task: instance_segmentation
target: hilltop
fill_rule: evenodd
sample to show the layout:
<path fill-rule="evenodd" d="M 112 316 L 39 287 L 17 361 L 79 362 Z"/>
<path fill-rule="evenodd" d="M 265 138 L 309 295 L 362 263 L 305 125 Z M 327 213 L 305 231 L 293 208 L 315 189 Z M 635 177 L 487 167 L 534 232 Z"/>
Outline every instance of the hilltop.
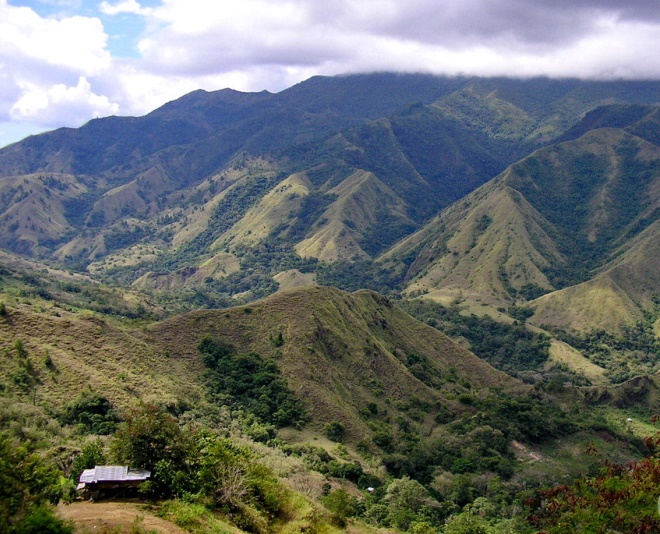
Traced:
<path fill-rule="evenodd" d="M 452 399 L 478 383 L 480 388 L 519 389 L 520 385 L 506 375 L 495 370 L 436 330 L 413 319 L 386 299 L 370 291 L 348 294 L 332 288 L 308 287 L 282 292 L 254 304 L 225 311 L 202 311 L 181 315 L 158 324 L 149 331 L 151 343 L 179 357 L 195 358 L 199 341 L 206 336 L 234 346 L 239 353 L 256 352 L 264 357 L 275 359 L 294 390 L 307 404 L 314 421 L 325 423 L 340 421 L 346 425 L 349 437 L 358 441 L 371 433 L 363 417 L 369 406 L 376 406 L 376 412 L 390 412 L 390 417 L 410 417 L 404 410 L 414 410 L 416 402 L 427 407 L 416 424 L 428 429 L 437 415 L 445 411 L 462 411 L 461 405 Z"/>
<path fill-rule="evenodd" d="M 142 329 L 128 328 L 112 320 L 104 320 L 87 313 L 68 311 L 55 303 L 35 308 L 24 304 L 8 305 L 8 313 L 0 325 L 0 343 L 9 349 L 20 339 L 34 365 L 34 395 L 45 402 L 60 406 L 70 399 L 72 391 L 92 390 L 101 392 L 118 406 L 127 406 L 136 397 L 172 406 L 197 404 L 202 397 L 205 369 L 198 346 L 205 337 L 236 347 L 237 353 L 255 353 L 278 364 L 292 390 L 302 399 L 318 431 L 326 423 L 338 421 L 345 425 L 352 443 L 373 435 L 363 415 L 374 404 L 380 412 L 390 411 L 390 418 L 403 417 L 426 433 L 439 413 L 464 411 L 464 407 L 454 399 L 474 386 L 486 392 L 491 388 L 515 391 L 525 389 L 518 382 L 488 365 L 438 331 L 413 319 L 383 297 L 367 290 L 350 294 L 331 288 L 307 287 L 283 292 L 248 306 L 186 313 Z M 11 377 L 20 369 L 7 352 L 3 390 L 22 393 Z M 414 421 L 405 410 L 417 410 L 415 402 L 427 406 L 421 419 Z"/>

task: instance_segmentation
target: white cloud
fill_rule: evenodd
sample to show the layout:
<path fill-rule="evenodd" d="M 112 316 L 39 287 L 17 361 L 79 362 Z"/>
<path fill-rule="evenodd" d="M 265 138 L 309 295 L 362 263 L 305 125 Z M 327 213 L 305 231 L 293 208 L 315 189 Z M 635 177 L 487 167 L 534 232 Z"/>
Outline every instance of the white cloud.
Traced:
<path fill-rule="evenodd" d="M 411 71 L 451 74 L 660 79 L 660 11 L 655 0 L 441 0 L 233 0 L 115 0 L 96 3 L 101 18 L 63 15 L 40 16 L 33 8 L 11 6 L 10 0 L 0 0 L 0 121 L 11 118 L 49 125 L 78 125 L 99 113 L 141 114 L 197 88 L 212 90 L 228 87 L 248 91 L 278 91 L 317 74 L 329 75 L 380 70 Z M 111 58 L 104 20 L 116 38 L 138 42 L 139 58 Z M 141 36 L 130 33 L 143 25 L 147 28 Z M 129 18 L 112 16 L 131 13 Z"/>
<path fill-rule="evenodd" d="M 97 86 L 114 101 L 121 102 L 121 114 L 128 115 L 142 115 L 169 101 L 173 100 L 187 93 L 197 89 L 201 86 L 200 81 L 183 76 L 164 76 L 141 69 L 133 62 L 117 63 L 114 70 L 106 75 L 97 79 Z M 205 87 L 214 87 L 212 84 Z"/>
<path fill-rule="evenodd" d="M 58 84 L 46 89 L 32 85 L 26 87 L 23 95 L 11 108 L 10 115 L 13 119 L 33 121 L 43 124 L 77 126 L 91 118 L 116 114 L 119 110 L 119 105 L 111 102 L 107 97 L 95 94 L 86 78 L 80 77 L 76 86 L 70 87 L 63 84 Z"/>
<path fill-rule="evenodd" d="M 332 74 L 370 70 L 417 70 L 448 74 L 504 75 L 525 76 L 546 74 L 556 76 L 660 76 L 660 64 L 648 54 L 636 55 L 616 52 L 619 45 L 632 50 L 654 50 L 656 38 L 644 28 L 660 29 L 647 15 L 651 5 L 648 1 L 592 0 L 576 3 L 565 0 L 444 0 L 335 0 L 329 3 L 306 0 L 243 0 L 239 2 L 223 0 L 166 0 L 150 14 L 151 30 L 138 44 L 144 59 L 143 68 L 155 74 L 201 79 L 222 73 L 245 73 L 247 88 L 256 90 L 255 82 L 272 77 L 265 87 L 271 90 L 283 89 L 278 84 L 300 81 L 293 78 L 300 73 Z M 590 64 L 579 63 L 578 53 L 586 53 Z"/>
<path fill-rule="evenodd" d="M 0 0 L 0 62 L 4 70 L 10 68 L 17 74 L 21 72 L 39 70 L 41 66 L 54 67 L 67 71 L 91 75 L 110 66 L 111 58 L 106 49 L 107 36 L 99 19 L 79 16 L 67 17 L 60 20 L 43 18 L 30 8 L 9 6 L 5 0 Z"/>
<path fill-rule="evenodd" d="M 30 8 L 10 6 L 6 0 L 0 0 L 0 81 L 2 88 L 0 99 L 0 120 L 26 121 L 44 126 L 79 125 L 95 116 L 102 116 L 120 111 L 118 105 L 93 90 L 90 82 L 95 76 L 111 71 L 113 61 L 107 49 L 107 36 L 99 18 L 77 16 L 43 17 Z"/>
<path fill-rule="evenodd" d="M 123 0 L 113 4 L 106 1 L 102 1 L 98 9 L 104 14 L 112 16 L 119 14 L 126 13 L 140 15 L 148 15 L 152 9 L 143 7 L 135 0 Z"/>

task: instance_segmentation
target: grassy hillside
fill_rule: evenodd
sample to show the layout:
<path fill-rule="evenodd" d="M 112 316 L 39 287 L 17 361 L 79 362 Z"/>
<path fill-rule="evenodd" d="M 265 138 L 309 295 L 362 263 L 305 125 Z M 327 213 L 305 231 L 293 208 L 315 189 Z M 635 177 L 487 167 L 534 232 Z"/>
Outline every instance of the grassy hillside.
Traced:
<path fill-rule="evenodd" d="M 563 249 L 571 253 L 578 264 L 583 264 L 586 269 L 593 269 L 619 243 L 641 231 L 654 220 L 653 212 L 657 210 L 658 147 L 617 129 L 601 129 L 590 132 L 574 142 L 563 143 L 541 151 L 513 166 L 506 176 L 507 183 L 522 193 L 561 234 Z"/>
<path fill-rule="evenodd" d="M 27 254 L 39 255 L 43 248 L 69 237 L 74 230 L 74 225 L 67 217 L 67 207 L 72 199 L 83 196 L 88 189 L 73 176 L 54 173 L 21 175 L 3 179 L 0 183 L 0 222 L 4 229 L 0 244 L 3 248 Z"/>
<path fill-rule="evenodd" d="M 311 235 L 294 246 L 296 252 L 303 257 L 314 257 L 329 262 L 340 260 L 354 260 L 368 258 L 382 246 L 382 242 L 387 243 L 395 237 L 397 233 L 406 232 L 417 226 L 407 215 L 406 205 L 394 192 L 371 173 L 358 171 L 334 187 L 328 190 L 326 194 L 335 199 L 321 215 L 310 231 Z M 387 228 L 382 227 L 387 220 Z"/>
<path fill-rule="evenodd" d="M 489 304 L 513 302 L 518 292 L 530 286 L 548 290 L 552 287 L 544 271 L 553 266 L 561 265 L 566 261 L 552 238 L 552 230 L 538 212 L 515 190 L 497 180 L 485 186 L 445 211 L 419 232 L 404 240 L 381 258 L 386 263 L 391 259 L 413 257 L 413 261 L 407 271 L 407 291 L 411 293 L 419 291 L 464 298 Z"/>
<path fill-rule="evenodd" d="M 437 299 L 460 298 L 496 306 L 529 301 L 547 293 L 534 302 L 535 323 L 586 330 L 596 327 L 615 329 L 642 319 L 643 311 L 652 308 L 652 298 L 660 292 L 655 266 L 658 207 L 658 147 L 619 129 L 604 128 L 592 131 L 577 139 L 542 149 L 513 165 L 500 176 L 443 212 L 422 229 L 400 243 L 380 259 L 386 265 L 407 265 L 407 292 L 424 292 Z"/>
<path fill-rule="evenodd" d="M 417 322 L 374 293 L 362 292 L 351 295 L 330 288 L 314 287 L 286 291 L 254 305 L 223 311 L 202 311 L 173 318 L 155 326 L 151 343 L 180 358 L 196 359 L 198 342 L 206 336 L 234 346 L 242 353 L 255 352 L 266 358 L 274 358 L 287 377 L 291 387 L 307 404 L 314 421 L 325 423 L 340 421 L 346 425 L 348 438 L 357 441 L 372 433 L 364 417 L 368 406 L 375 404 L 380 411 L 390 411 L 395 419 L 398 415 L 427 429 L 436 415 L 446 409 L 460 411 L 460 403 L 450 400 L 466 390 L 460 383 L 497 387 L 515 387 L 514 381 L 484 364 L 470 353 L 454 344 L 445 336 Z M 417 424 L 405 410 L 411 396 L 428 407 Z M 417 378 L 408 368 L 412 356 L 424 360 L 426 371 Z M 281 335 L 282 344 L 273 342 Z"/>
<path fill-rule="evenodd" d="M 34 396 L 56 406 L 70 400 L 71 392 L 91 388 L 102 393 L 118 406 L 127 406 L 133 398 L 151 399 L 167 405 L 199 403 L 204 367 L 198 345 L 206 336 L 234 347 L 237 353 L 257 353 L 263 358 L 277 362 L 291 388 L 303 401 L 319 431 L 325 423 L 342 422 L 352 443 L 373 436 L 368 407 L 374 405 L 391 420 L 402 417 L 421 432 L 427 432 L 438 414 L 466 411 L 456 399 L 472 387 L 520 389 L 520 385 L 508 376 L 498 372 L 436 330 L 418 322 L 375 293 L 361 291 L 353 295 L 329 288 L 309 287 L 286 291 L 252 305 L 230 309 L 187 313 L 144 328 L 131 327 L 125 319 L 101 318 L 90 312 L 36 295 L 32 298 L 4 293 L 5 314 L 0 324 L 4 353 L 3 390 L 17 395 Z M 23 346 L 29 365 L 25 368 L 17 358 L 16 342 Z M 423 414 L 409 401 L 413 397 L 426 407 Z"/>

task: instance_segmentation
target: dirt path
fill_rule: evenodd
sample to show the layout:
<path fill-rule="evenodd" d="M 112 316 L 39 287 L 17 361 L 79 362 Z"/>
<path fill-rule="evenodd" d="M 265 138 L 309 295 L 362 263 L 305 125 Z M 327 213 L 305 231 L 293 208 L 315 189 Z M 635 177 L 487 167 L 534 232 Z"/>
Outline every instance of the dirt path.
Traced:
<path fill-rule="evenodd" d="M 186 534 L 186 532 L 171 522 L 158 518 L 149 511 L 146 505 L 134 502 L 111 501 L 107 502 L 76 502 L 69 505 L 58 505 L 58 511 L 61 517 L 73 521 L 76 526 L 75 534 L 87 533 L 102 534 L 111 532 L 115 534 L 119 532 L 124 533 L 130 532 L 132 527 L 139 526 L 146 532 L 154 531 L 160 534 Z"/>

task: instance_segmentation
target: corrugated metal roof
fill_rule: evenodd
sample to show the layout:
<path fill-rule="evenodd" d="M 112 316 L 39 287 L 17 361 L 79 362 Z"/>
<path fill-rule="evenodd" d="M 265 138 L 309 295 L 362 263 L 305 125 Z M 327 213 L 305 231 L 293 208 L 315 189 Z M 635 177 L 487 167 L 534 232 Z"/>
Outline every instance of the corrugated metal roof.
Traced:
<path fill-rule="evenodd" d="M 134 481 L 145 480 L 150 477 L 150 471 L 138 469 L 132 469 L 127 466 L 96 466 L 95 468 L 84 470 L 79 479 L 79 483 L 91 483 L 113 481 Z"/>

